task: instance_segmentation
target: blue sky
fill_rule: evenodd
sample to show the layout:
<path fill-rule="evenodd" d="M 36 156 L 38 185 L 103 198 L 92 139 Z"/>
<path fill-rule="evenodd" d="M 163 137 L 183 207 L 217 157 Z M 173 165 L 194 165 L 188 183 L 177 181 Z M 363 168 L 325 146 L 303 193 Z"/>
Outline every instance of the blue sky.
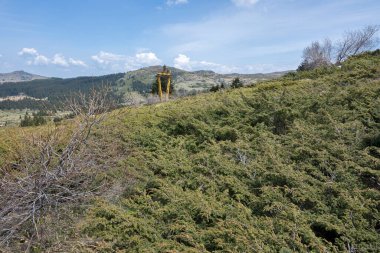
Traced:
<path fill-rule="evenodd" d="M 83 75 L 99 75 L 127 71 L 150 65 L 164 64 L 188 70 L 209 69 L 221 73 L 237 72 L 244 73 L 268 72 L 295 69 L 299 63 L 303 48 L 313 41 L 329 37 L 335 41 L 347 30 L 360 28 L 366 25 L 380 25 L 380 1 L 376 0 L 214 0 L 69 0 L 59 1 L 37 0 L 0 0 L 0 73 L 21 70 L 47 76 L 68 77 Z"/>

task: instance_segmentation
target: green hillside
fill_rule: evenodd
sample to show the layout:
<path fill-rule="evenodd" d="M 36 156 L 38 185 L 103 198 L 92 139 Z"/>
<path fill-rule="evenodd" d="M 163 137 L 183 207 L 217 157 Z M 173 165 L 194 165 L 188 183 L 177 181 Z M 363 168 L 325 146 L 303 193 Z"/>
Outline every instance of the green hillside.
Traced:
<path fill-rule="evenodd" d="M 5 83 L 0 86 L 0 98 L 4 98 L 10 96 L 16 96 L 20 94 L 24 94 L 30 97 L 39 99 L 48 98 L 47 101 L 40 101 L 32 99 L 25 99 L 18 101 L 12 101 L 8 100 L 0 101 L 0 110 L 9 109 L 23 109 L 27 108 L 40 110 L 46 108 L 50 109 L 55 107 L 59 107 L 66 97 L 68 97 L 75 92 L 80 92 L 87 93 L 94 87 L 99 87 L 103 85 L 108 85 L 115 86 L 120 79 L 125 75 L 120 73 L 118 74 L 114 74 L 96 77 L 82 77 L 62 79 L 63 78 L 53 78 L 13 83 Z"/>
<path fill-rule="evenodd" d="M 173 75 L 173 81 L 176 91 L 181 94 L 195 93 L 201 91 L 209 90 L 213 86 L 224 84 L 230 85 L 234 78 L 238 77 L 246 84 L 252 84 L 258 81 L 266 80 L 280 77 L 288 72 L 287 71 L 264 74 L 219 74 L 212 71 L 186 71 L 172 67 L 169 67 Z M 124 82 L 119 83 L 118 91 L 124 94 L 128 91 L 136 91 L 142 94 L 150 93 L 152 84 L 155 80 L 155 75 L 162 70 L 162 66 L 153 66 L 144 68 L 134 71 L 127 72 L 124 77 Z"/>
<path fill-rule="evenodd" d="M 346 60 L 341 67 L 332 67 L 288 74 L 280 79 L 259 83 L 253 86 L 200 95 L 154 105 L 116 110 L 93 133 L 87 147 L 90 151 L 83 159 L 89 172 L 88 178 L 81 180 L 82 184 L 94 186 L 98 193 L 96 197 L 82 203 L 68 206 L 63 217 L 53 219 L 47 214 L 45 221 L 50 235 L 36 250 L 63 252 L 330 252 L 380 252 L 380 50 Z M 11 157 L 9 148 L 1 151 L 5 157 Z"/>
<path fill-rule="evenodd" d="M 151 92 L 152 85 L 155 79 L 155 75 L 162 70 L 162 66 L 153 66 L 125 73 L 121 73 L 102 76 L 67 78 L 52 78 L 37 80 L 18 82 L 5 82 L 0 85 L 0 110 L 21 109 L 27 109 L 40 110 L 45 109 L 60 108 L 65 97 L 69 96 L 75 92 L 82 92 L 88 94 L 93 87 L 98 87 L 108 85 L 112 86 L 114 93 L 120 102 L 129 103 L 131 95 L 137 95 L 143 103 Z M 198 71 L 190 72 L 174 68 L 170 68 L 173 74 L 173 81 L 178 95 L 186 95 L 208 90 L 213 86 L 220 85 L 221 83 L 230 84 L 235 77 L 239 77 L 245 84 L 251 84 L 261 80 L 266 80 L 276 78 L 281 76 L 288 72 L 278 72 L 266 74 L 220 74 L 210 71 Z M 15 96 L 23 94 L 31 98 L 14 101 L 8 99 L 4 99 L 10 96 Z M 47 99 L 43 101 L 37 99 Z"/>

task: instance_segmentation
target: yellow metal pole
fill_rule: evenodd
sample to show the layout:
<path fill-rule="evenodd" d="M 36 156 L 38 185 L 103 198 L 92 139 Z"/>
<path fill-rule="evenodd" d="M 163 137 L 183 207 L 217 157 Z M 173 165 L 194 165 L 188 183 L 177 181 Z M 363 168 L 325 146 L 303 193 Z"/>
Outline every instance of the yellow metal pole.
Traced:
<path fill-rule="evenodd" d="M 158 93 L 160 100 L 161 102 L 162 100 L 162 91 L 161 80 L 161 76 L 159 75 L 157 75 L 158 87 Z"/>
<path fill-rule="evenodd" d="M 170 88 L 171 81 L 171 77 L 169 74 L 167 84 L 166 95 L 166 99 L 168 102 L 169 98 Z"/>

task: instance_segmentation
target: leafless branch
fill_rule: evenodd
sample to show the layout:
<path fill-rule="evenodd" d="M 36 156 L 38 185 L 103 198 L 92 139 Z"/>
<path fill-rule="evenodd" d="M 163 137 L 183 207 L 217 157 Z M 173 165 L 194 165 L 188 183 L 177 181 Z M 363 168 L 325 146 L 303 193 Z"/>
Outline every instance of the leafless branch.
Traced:
<path fill-rule="evenodd" d="M 303 51 L 303 61 L 300 67 L 300 69 L 304 70 L 311 69 L 322 66 L 326 66 L 331 64 L 332 44 L 331 40 L 329 39 L 325 39 L 323 43 L 321 43 L 317 41 L 313 42 L 310 46 L 306 47 Z"/>
<path fill-rule="evenodd" d="M 362 29 L 358 30 L 351 31 L 347 31 L 341 40 L 336 43 L 335 47 L 336 63 L 340 63 L 345 60 L 350 56 L 356 55 L 365 51 L 371 50 L 377 45 L 379 41 L 377 37 L 374 37 L 379 30 L 379 26 L 369 25 Z"/>
<path fill-rule="evenodd" d="M 4 174 L 0 179 L 0 245 L 6 245 L 26 231 L 31 238 L 41 239 L 40 229 L 45 214 L 51 210 L 60 206 L 64 203 L 78 201 L 92 194 L 95 189 L 86 189 L 83 185 L 85 174 L 78 151 L 85 145 L 93 127 L 105 119 L 105 112 L 110 109 L 111 104 L 108 100 L 109 88 L 104 88 L 99 90 L 92 90 L 89 95 L 80 94 L 68 100 L 67 106 L 76 115 L 74 129 L 64 147 L 59 149 L 59 137 L 63 129 L 57 128 L 51 131 L 46 135 L 34 135 L 29 141 L 29 149 L 25 151 L 19 162 L 15 171 L 4 170 Z"/>

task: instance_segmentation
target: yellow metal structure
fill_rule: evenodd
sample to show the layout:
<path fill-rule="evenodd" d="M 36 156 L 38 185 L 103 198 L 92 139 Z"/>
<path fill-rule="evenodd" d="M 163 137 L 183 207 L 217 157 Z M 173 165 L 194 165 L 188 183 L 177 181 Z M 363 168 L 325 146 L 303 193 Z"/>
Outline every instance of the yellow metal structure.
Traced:
<path fill-rule="evenodd" d="M 169 69 L 167 69 L 164 65 L 163 71 L 159 73 L 156 75 L 158 87 L 158 94 L 161 102 L 162 100 L 162 88 L 161 77 L 167 77 L 166 94 L 166 100 L 170 100 L 169 99 L 170 88 L 172 75 Z"/>

